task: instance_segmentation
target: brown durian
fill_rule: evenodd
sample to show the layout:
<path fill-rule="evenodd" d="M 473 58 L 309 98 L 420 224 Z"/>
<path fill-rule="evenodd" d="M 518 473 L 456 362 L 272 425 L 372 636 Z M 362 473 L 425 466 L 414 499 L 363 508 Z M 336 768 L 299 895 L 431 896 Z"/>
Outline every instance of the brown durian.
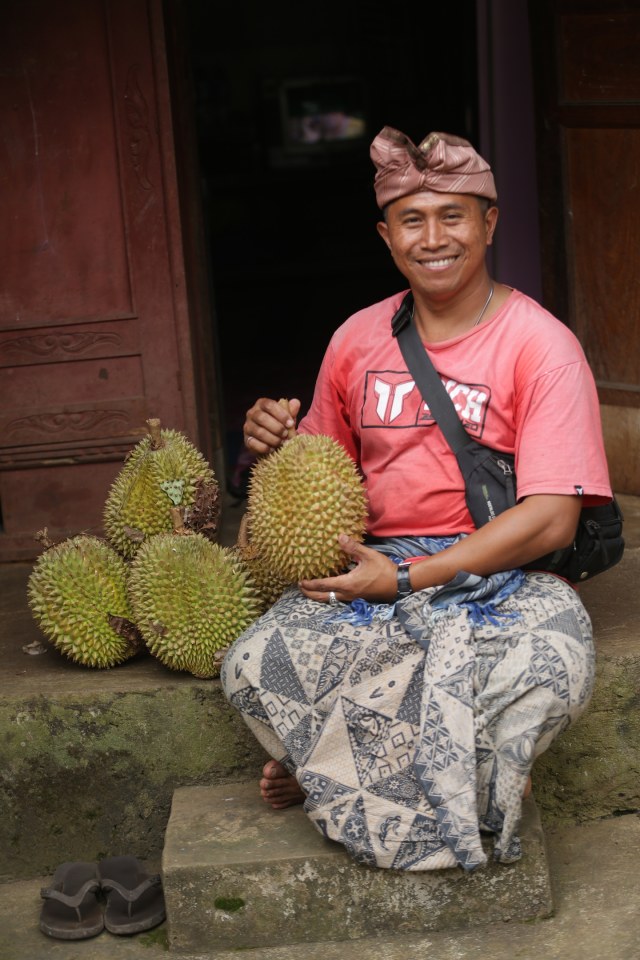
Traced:
<path fill-rule="evenodd" d="M 289 582 L 273 573 L 260 555 L 255 545 L 251 539 L 248 513 L 245 513 L 240 524 L 237 543 L 235 548 L 241 560 L 245 564 L 256 587 L 262 613 L 266 612 L 278 599 L 289 584 Z"/>

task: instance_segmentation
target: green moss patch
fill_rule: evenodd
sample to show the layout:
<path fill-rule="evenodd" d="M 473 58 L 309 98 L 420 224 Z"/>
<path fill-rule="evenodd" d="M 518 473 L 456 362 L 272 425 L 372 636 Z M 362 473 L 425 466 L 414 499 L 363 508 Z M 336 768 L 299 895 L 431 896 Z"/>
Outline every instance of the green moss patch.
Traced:
<path fill-rule="evenodd" d="M 220 897 L 215 899 L 214 904 L 215 908 L 229 913 L 233 913 L 238 911 L 245 905 L 245 901 L 241 898 L 237 897 Z"/>

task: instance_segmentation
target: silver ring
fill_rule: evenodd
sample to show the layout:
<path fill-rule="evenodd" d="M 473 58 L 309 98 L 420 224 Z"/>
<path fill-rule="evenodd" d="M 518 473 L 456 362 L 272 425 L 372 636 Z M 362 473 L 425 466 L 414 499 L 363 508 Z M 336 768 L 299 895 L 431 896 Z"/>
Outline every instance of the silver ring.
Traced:
<path fill-rule="evenodd" d="M 335 606 L 338 604 L 338 600 L 335 592 L 334 591 L 330 591 L 328 595 L 328 602 L 331 606 Z"/>

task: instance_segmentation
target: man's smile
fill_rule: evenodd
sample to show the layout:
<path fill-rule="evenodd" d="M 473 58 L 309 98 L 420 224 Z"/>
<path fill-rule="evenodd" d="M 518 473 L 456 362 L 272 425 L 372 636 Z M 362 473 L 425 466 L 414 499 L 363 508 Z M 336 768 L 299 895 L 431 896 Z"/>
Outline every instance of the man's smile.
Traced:
<path fill-rule="evenodd" d="M 450 256 L 450 257 L 435 259 L 434 260 L 418 259 L 417 261 L 421 266 L 431 270 L 443 269 L 453 264 L 457 260 L 457 256 Z"/>

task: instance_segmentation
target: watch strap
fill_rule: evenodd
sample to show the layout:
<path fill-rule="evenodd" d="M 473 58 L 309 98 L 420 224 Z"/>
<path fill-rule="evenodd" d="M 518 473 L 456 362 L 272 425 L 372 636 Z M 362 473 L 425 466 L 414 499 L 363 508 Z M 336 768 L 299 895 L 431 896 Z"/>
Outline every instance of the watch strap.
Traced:
<path fill-rule="evenodd" d="M 404 562 L 397 565 L 397 588 L 396 601 L 412 594 L 413 590 L 410 579 L 409 571 L 410 563 Z"/>

